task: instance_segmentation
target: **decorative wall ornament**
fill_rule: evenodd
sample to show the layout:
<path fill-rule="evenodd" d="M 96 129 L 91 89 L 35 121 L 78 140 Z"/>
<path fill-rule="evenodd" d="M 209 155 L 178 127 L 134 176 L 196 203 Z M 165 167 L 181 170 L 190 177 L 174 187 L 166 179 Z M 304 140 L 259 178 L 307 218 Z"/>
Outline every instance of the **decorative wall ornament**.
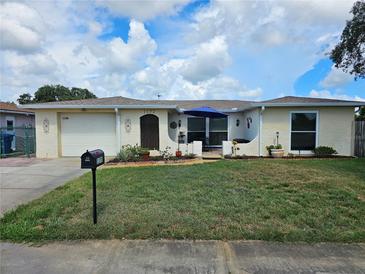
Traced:
<path fill-rule="evenodd" d="M 128 131 L 128 134 L 131 130 L 131 119 L 125 119 L 125 129 L 127 133 Z"/>
<path fill-rule="evenodd" d="M 249 117 L 245 120 L 247 120 L 247 128 L 250 128 L 250 126 L 252 122 L 252 119 L 253 118 Z"/>
<path fill-rule="evenodd" d="M 48 118 L 45 118 L 43 121 L 43 132 L 47 134 L 49 133 L 49 122 Z"/>
<path fill-rule="evenodd" d="M 177 127 L 177 123 L 174 121 L 170 123 L 170 128 L 172 129 L 176 129 Z"/>

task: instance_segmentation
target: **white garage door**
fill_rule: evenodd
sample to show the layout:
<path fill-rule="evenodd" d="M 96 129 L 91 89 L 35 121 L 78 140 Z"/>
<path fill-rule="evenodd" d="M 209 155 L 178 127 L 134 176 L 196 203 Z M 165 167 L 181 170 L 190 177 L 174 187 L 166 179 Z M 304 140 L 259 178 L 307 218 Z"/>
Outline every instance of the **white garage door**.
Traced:
<path fill-rule="evenodd" d="M 111 113 L 64 113 L 61 116 L 61 136 L 62 156 L 79 156 L 87 150 L 91 150 L 99 148 L 103 150 L 105 154 L 110 156 L 116 154 L 116 152 L 115 114 Z"/>

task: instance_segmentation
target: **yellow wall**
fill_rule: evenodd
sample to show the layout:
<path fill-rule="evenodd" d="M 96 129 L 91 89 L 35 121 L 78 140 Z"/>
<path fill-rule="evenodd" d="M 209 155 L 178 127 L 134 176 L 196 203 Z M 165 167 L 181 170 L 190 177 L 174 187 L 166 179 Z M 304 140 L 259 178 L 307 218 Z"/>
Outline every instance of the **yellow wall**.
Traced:
<path fill-rule="evenodd" d="M 52 111 L 35 111 L 36 127 L 36 156 L 39 158 L 57 158 L 59 155 L 59 143 L 58 134 L 59 130 L 58 125 L 58 116 L 56 112 Z M 45 132 L 43 124 L 46 119 L 49 121 L 49 128 L 48 132 L 49 133 Z"/>
<path fill-rule="evenodd" d="M 171 147 L 171 151 L 174 153 L 177 147 L 177 143 L 172 140 L 169 136 L 168 132 L 168 110 L 164 109 L 158 109 L 154 110 L 150 109 L 142 110 L 141 109 L 131 110 L 132 109 L 127 110 L 123 109 L 124 110 L 120 110 L 121 120 L 121 146 L 129 144 L 133 145 L 137 144 L 140 145 L 140 117 L 147 114 L 152 114 L 157 116 L 159 120 L 159 144 L 160 150 L 164 150 L 167 146 Z M 126 120 L 130 120 L 131 127 L 129 132 L 127 131 L 126 126 Z"/>
<path fill-rule="evenodd" d="M 263 113 L 262 122 L 262 142 L 261 147 L 263 155 L 267 155 L 266 146 L 275 143 L 277 130 L 279 133 L 279 143 L 282 144 L 286 153 L 290 152 L 289 136 L 290 132 L 290 111 L 302 111 L 306 110 L 311 111 L 318 111 L 318 118 L 319 125 L 317 135 L 318 133 L 318 146 L 330 146 L 337 150 L 339 155 L 352 155 L 352 125 L 354 118 L 354 107 L 306 107 L 284 108 L 271 108 L 266 108 Z"/>

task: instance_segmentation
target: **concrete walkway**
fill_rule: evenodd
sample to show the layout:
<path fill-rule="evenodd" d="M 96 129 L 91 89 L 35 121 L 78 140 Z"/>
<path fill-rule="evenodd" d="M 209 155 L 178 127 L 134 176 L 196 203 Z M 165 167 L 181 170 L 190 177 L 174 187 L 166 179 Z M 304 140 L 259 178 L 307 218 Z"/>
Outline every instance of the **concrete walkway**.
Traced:
<path fill-rule="evenodd" d="M 21 204 L 26 203 L 61 185 L 70 180 L 83 174 L 86 170 L 80 170 L 80 158 L 62 158 L 49 160 L 30 158 L 8 158 L 6 159 L 0 159 L 0 217 L 6 211 L 16 207 Z"/>
<path fill-rule="evenodd" d="M 235 241 L 231 242 L 213 241 L 159 241 L 102 240 L 94 241 L 54 243 L 36 247 L 17 244 L 1 243 L 0 269 L 1 273 L 130 273 L 284 273 L 365 273 L 365 244 L 348 245 L 344 244 L 318 244 L 314 245 L 302 244 L 290 244 L 272 243 L 257 241 Z"/>

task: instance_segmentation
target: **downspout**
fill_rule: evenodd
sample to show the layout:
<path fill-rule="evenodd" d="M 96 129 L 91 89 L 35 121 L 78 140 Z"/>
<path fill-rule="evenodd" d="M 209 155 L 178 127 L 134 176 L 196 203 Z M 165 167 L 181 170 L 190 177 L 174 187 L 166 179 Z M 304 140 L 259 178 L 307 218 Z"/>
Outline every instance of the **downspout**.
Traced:
<path fill-rule="evenodd" d="M 265 106 L 261 106 L 261 109 L 259 113 L 259 156 L 261 157 L 263 156 L 262 149 L 262 121 L 263 113 L 265 109 Z"/>
<path fill-rule="evenodd" d="M 119 152 L 121 148 L 121 123 L 119 109 L 117 108 L 115 108 L 115 117 L 116 125 L 115 123 L 116 133 L 116 153 L 120 153 Z"/>

